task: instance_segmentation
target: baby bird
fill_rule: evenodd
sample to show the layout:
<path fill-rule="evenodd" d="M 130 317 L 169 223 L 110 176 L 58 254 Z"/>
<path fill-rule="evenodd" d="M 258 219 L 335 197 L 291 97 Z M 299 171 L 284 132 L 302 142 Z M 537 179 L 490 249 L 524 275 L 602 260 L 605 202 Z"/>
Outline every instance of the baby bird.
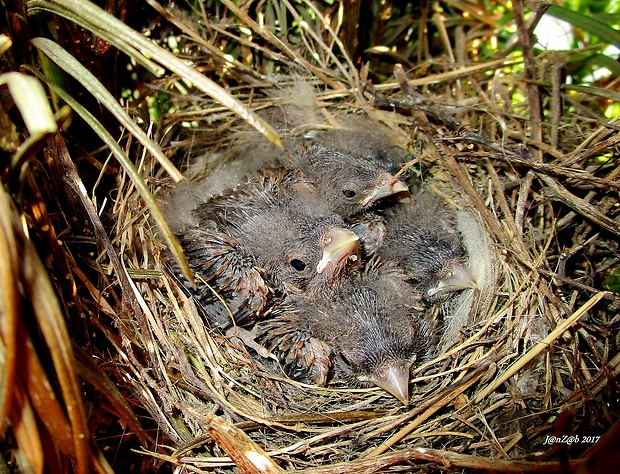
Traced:
<path fill-rule="evenodd" d="M 298 169 L 315 184 L 326 200 L 332 203 L 333 211 L 345 218 L 356 215 L 373 207 L 381 200 L 387 197 L 402 193 L 409 194 L 407 185 L 394 177 L 400 166 L 398 154 L 389 152 L 395 148 L 389 145 L 385 137 L 369 140 L 368 133 L 364 135 L 359 131 L 342 131 L 319 134 L 307 150 L 296 153 L 293 157 L 293 167 Z"/>
<path fill-rule="evenodd" d="M 357 386 L 378 385 L 407 405 L 409 398 L 408 388 L 410 369 L 428 357 L 432 348 L 429 325 L 425 319 L 419 295 L 403 279 L 396 266 L 373 259 L 367 264 L 364 272 L 355 278 L 349 278 L 332 298 L 310 305 L 297 301 L 292 301 L 292 309 L 268 321 L 258 324 L 255 329 L 262 343 L 278 356 L 285 370 L 290 374 L 310 379 L 320 385 L 325 385 L 331 376 Z"/>
<path fill-rule="evenodd" d="M 314 141 L 327 149 L 337 150 L 343 153 L 355 156 L 361 156 L 372 161 L 378 166 L 388 171 L 393 174 L 399 171 L 406 160 L 405 158 L 406 154 L 403 150 L 393 145 L 385 132 L 378 128 L 374 123 L 369 122 L 367 123 L 358 123 L 354 128 L 326 131 L 317 134 Z"/>
<path fill-rule="evenodd" d="M 197 207 L 193 213 L 193 223 L 177 233 L 191 268 L 195 272 L 197 289 L 194 294 L 220 327 L 226 329 L 233 325 L 249 325 L 258 317 L 267 315 L 290 294 L 309 301 L 330 296 L 337 290 L 340 280 L 352 263 L 358 259 L 358 236 L 346 229 L 340 217 L 328 211 L 318 198 L 317 190 L 296 173 L 265 171 L 259 176 L 250 178 L 238 188 L 216 197 Z"/>
<path fill-rule="evenodd" d="M 385 210 L 382 215 L 374 214 L 366 214 L 354 220 L 351 224 L 351 228 L 360 238 L 365 255 L 377 255 L 387 260 L 397 261 L 405 273 L 407 279 L 423 297 L 428 304 L 444 301 L 454 291 L 476 287 L 477 283 L 466 265 L 467 254 L 463 246 L 461 235 L 457 230 L 454 213 L 440 198 L 430 191 L 424 191 L 408 202 L 404 202 Z"/>
<path fill-rule="evenodd" d="M 312 139 L 312 145 L 303 145 L 300 138 L 285 140 L 284 149 L 266 143 L 261 136 L 259 141 L 254 134 L 240 136 L 231 146 L 229 153 L 236 158 L 210 167 L 211 172 L 200 181 L 184 184 L 178 187 L 179 191 L 171 194 L 167 207 L 167 218 L 176 229 L 185 227 L 190 220 L 188 214 L 202 201 L 208 200 L 231 189 L 240 189 L 250 175 L 260 180 L 266 169 L 272 174 L 282 173 L 291 175 L 290 183 L 283 182 L 279 187 L 285 188 L 298 182 L 301 177 L 319 193 L 312 204 L 319 204 L 323 213 L 340 215 L 344 219 L 373 207 L 382 199 L 400 193 L 408 193 L 407 185 L 392 176 L 400 167 L 401 157 L 397 158 L 396 147 L 390 146 L 384 136 L 378 135 L 377 140 L 369 140 L 366 133 L 347 131 L 322 133 Z M 207 157 L 203 158 L 192 172 L 199 174 Z"/>

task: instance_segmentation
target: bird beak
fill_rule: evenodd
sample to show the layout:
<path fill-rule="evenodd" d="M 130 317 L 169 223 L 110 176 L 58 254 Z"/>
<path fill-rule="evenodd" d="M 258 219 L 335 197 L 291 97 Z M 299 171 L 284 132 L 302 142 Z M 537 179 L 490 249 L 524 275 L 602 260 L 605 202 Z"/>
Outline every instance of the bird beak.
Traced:
<path fill-rule="evenodd" d="M 386 172 L 381 179 L 385 183 L 378 187 L 374 188 L 373 192 L 360 201 L 360 204 L 365 207 L 385 197 L 400 193 L 409 193 L 409 189 L 407 185 L 401 181 L 395 178 L 390 174 Z"/>
<path fill-rule="evenodd" d="M 358 243 L 359 237 L 351 231 L 336 227 L 329 230 L 329 235 L 327 244 L 324 249 L 322 257 L 317 265 L 316 270 L 319 274 L 324 272 L 331 263 L 336 268 L 345 258 L 358 259 L 357 253 L 359 252 Z"/>
<path fill-rule="evenodd" d="M 477 281 L 466 266 L 459 263 L 454 263 L 451 268 L 450 275 L 446 278 L 440 281 L 435 287 L 428 290 L 428 295 L 433 296 L 437 294 L 442 294 L 469 288 L 477 288 L 478 286 Z"/>
<path fill-rule="evenodd" d="M 388 366 L 386 371 L 381 375 L 370 378 L 369 381 L 375 384 L 388 392 L 400 400 L 404 405 L 408 405 L 409 397 L 408 387 L 409 385 L 409 376 L 411 364 L 395 364 Z"/>

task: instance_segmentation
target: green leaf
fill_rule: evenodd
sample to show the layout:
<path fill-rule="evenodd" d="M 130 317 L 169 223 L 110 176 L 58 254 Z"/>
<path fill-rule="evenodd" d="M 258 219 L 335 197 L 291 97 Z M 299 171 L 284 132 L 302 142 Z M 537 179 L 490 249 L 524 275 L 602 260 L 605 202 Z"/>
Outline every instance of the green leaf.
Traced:
<path fill-rule="evenodd" d="M 605 286 L 610 290 L 615 293 L 620 294 L 620 268 L 617 268 L 607 276 L 604 281 Z"/>
<path fill-rule="evenodd" d="M 605 23 L 609 25 L 615 25 L 620 24 L 620 12 L 616 12 L 612 13 L 611 12 L 607 12 L 605 13 L 601 13 L 592 15 L 594 18 Z"/>
<path fill-rule="evenodd" d="M 561 89 L 568 90 L 572 90 L 583 93 L 593 95 L 620 102 L 620 93 L 608 90 L 603 88 L 591 86 L 576 85 L 564 84 Z"/>
<path fill-rule="evenodd" d="M 596 54 L 589 62 L 598 65 L 596 66 L 607 68 L 614 76 L 620 77 L 620 63 L 616 60 L 606 55 L 602 54 Z"/>
<path fill-rule="evenodd" d="M 606 43 L 620 47 L 620 32 L 607 24 L 591 16 L 582 14 L 557 5 L 551 5 L 547 11 L 547 13 L 554 17 L 565 21 L 576 27 L 586 31 Z"/>

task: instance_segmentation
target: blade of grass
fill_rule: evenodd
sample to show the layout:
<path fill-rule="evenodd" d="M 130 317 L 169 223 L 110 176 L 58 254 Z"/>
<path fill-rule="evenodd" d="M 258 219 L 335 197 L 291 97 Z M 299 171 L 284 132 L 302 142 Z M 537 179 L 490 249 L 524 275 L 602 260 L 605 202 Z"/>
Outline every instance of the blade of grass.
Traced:
<path fill-rule="evenodd" d="M 168 223 L 157 201 L 147 188 L 142 177 L 124 151 L 96 118 L 87 110 L 67 93 L 43 76 L 38 76 L 81 117 L 105 143 L 126 171 L 148 208 L 163 238 L 187 280 L 193 281 L 192 273 L 179 243 Z"/>
<path fill-rule="evenodd" d="M 598 87 L 592 86 L 586 86 L 574 84 L 563 84 L 561 89 L 568 90 L 572 90 L 586 94 L 597 96 L 608 99 L 613 100 L 620 103 L 620 93 L 610 90 Z"/>
<path fill-rule="evenodd" d="M 30 472 L 38 474 L 43 473 L 43 467 L 45 464 L 41 436 L 36 420 L 35 414 L 29 401 L 21 384 L 17 384 L 13 389 L 13 395 L 15 400 L 11 407 L 9 416 L 11 421 L 16 442 L 19 448 L 16 453 L 18 462 L 22 472 Z M 23 466 L 22 462 L 26 462 L 29 466 Z"/>
<path fill-rule="evenodd" d="M 48 39 L 39 37 L 32 40 L 33 45 L 64 70 L 87 88 L 96 99 L 114 115 L 116 119 L 138 139 L 166 170 L 175 181 L 181 181 L 183 176 L 163 153 L 157 144 L 152 141 L 104 86 L 97 80 L 95 76 L 69 53 L 56 43 Z"/>
<path fill-rule="evenodd" d="M 57 132 L 57 125 L 47 99 L 47 96 L 40 83 L 36 78 L 16 72 L 11 72 L 0 75 L 0 84 L 6 84 L 27 128 L 30 135 L 53 133 Z"/>
<path fill-rule="evenodd" d="M 28 130 L 29 135 L 18 148 L 12 158 L 11 168 L 20 174 L 23 163 L 29 158 L 32 148 L 48 135 L 57 131 L 57 125 L 45 93 L 39 81 L 33 77 L 15 72 L 10 72 L 0 76 L 0 85 L 6 84 Z"/>
<path fill-rule="evenodd" d="M 620 77 L 620 63 L 615 59 L 611 57 L 604 54 L 597 54 L 589 61 L 592 63 L 597 65 L 597 66 L 606 68 L 615 76 Z"/>
<path fill-rule="evenodd" d="M 10 203 L 9 194 L 5 191 L 4 186 L 0 186 L 0 256 L 0 301 L 2 301 L 2 317 L 0 321 L 0 333 L 2 340 L 1 354 L 0 407 L 0 432 L 3 433 L 11 401 L 11 395 L 16 374 L 18 353 L 16 324 L 21 315 L 19 302 L 18 273 L 19 262 L 11 217 L 14 211 Z"/>
<path fill-rule="evenodd" d="M 10 49 L 12 45 L 12 41 L 11 40 L 8 36 L 4 34 L 0 34 L 0 55 L 4 54 L 4 53 Z"/>
<path fill-rule="evenodd" d="M 144 56 L 159 63 L 184 79 L 193 83 L 196 87 L 239 116 L 277 146 L 281 146 L 281 141 L 276 131 L 259 117 L 248 109 L 224 89 L 167 50 L 159 46 L 102 9 L 87 0 L 29 0 L 28 5 L 28 14 L 34 14 L 40 11 L 48 11 L 65 17 L 91 31 L 139 62 L 143 62 Z"/>
<path fill-rule="evenodd" d="M 72 349 L 72 344 L 65 323 L 64 316 L 45 268 L 31 242 L 24 237 L 21 252 L 20 278 L 22 282 L 25 297 L 31 304 L 38 328 L 49 350 L 51 362 L 56 373 L 58 384 L 71 427 L 71 433 L 75 454 L 75 461 L 74 468 L 77 473 L 84 474 L 89 473 L 90 457 L 90 440 L 85 411 L 82 401 L 82 393 Z"/>
<path fill-rule="evenodd" d="M 592 16 L 588 16 L 583 14 L 558 5 L 551 5 L 547 11 L 548 14 L 554 17 L 565 21 L 576 27 L 586 31 L 606 43 L 620 47 L 620 32 L 607 24 Z"/>
<path fill-rule="evenodd" d="M 55 393 L 51 382 L 44 369 L 31 339 L 26 334 L 26 330 L 22 327 L 20 331 L 21 349 L 22 354 L 20 358 L 22 362 L 20 369 L 21 386 L 25 387 L 27 395 L 39 418 L 48 431 L 53 442 L 57 449 L 70 457 L 75 457 L 75 451 L 72 441 L 72 433 L 71 426 Z"/>

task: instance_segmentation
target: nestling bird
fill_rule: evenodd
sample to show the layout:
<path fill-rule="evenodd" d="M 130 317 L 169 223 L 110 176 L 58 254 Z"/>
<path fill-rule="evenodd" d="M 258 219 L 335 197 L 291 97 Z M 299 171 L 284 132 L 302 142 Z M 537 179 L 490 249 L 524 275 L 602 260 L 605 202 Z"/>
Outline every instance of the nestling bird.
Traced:
<path fill-rule="evenodd" d="M 364 214 L 351 223 L 351 229 L 359 236 L 365 254 L 377 255 L 387 260 L 397 261 L 404 272 L 408 281 L 421 293 L 427 303 L 441 302 L 454 291 L 476 287 L 477 283 L 466 265 L 467 254 L 464 248 L 461 235 L 457 230 L 455 213 L 440 198 L 430 191 L 423 191 L 408 202 L 403 202 L 384 210 L 383 214 Z"/>
<path fill-rule="evenodd" d="M 311 301 L 329 296 L 337 290 L 341 277 L 358 257 L 357 235 L 345 228 L 342 219 L 328 210 L 318 197 L 317 190 L 297 173 L 266 171 L 257 177 L 252 177 L 236 189 L 215 197 L 195 209 L 192 224 L 177 233 L 191 268 L 196 274 L 196 297 L 223 330 L 234 324 L 243 325 L 252 323 L 257 316 L 265 316 L 289 294 Z"/>
<path fill-rule="evenodd" d="M 365 386 L 374 384 L 384 389 L 407 405 L 409 397 L 408 385 L 411 366 L 420 363 L 429 356 L 432 349 L 432 340 L 428 324 L 425 318 L 420 296 L 403 279 L 397 267 L 375 258 L 368 262 L 363 273 L 354 278 L 349 278 L 332 298 L 309 305 L 302 301 L 292 301 L 292 309 L 272 319 L 260 323 L 254 328 L 262 343 L 278 356 L 285 370 L 292 375 L 310 379 L 319 385 L 325 385 L 331 376 L 351 384 Z"/>
<path fill-rule="evenodd" d="M 301 170 L 304 176 L 313 182 L 327 201 L 331 202 L 335 212 L 345 218 L 358 214 L 375 206 L 377 202 L 387 197 L 402 193 L 408 194 L 408 186 L 394 177 L 394 173 L 399 170 L 400 164 L 396 153 L 389 153 L 393 148 L 387 143 L 387 139 L 371 141 L 359 131 L 343 131 L 324 133 L 317 136 L 310 147 L 293 155 L 293 167 Z"/>
<path fill-rule="evenodd" d="M 386 151 L 362 146 L 356 142 L 360 137 L 352 132 L 342 131 L 340 140 L 326 139 L 329 135 L 321 134 L 323 145 L 317 144 L 304 147 L 297 143 L 289 144 L 290 149 L 277 149 L 271 145 L 260 142 L 249 142 L 241 140 L 233 146 L 235 160 L 221 164 L 201 181 L 180 186 L 180 192 L 172 194 L 168 206 L 168 219 L 177 228 L 185 227 L 192 220 L 188 212 L 195 208 L 198 202 L 211 199 L 214 195 L 225 194 L 231 189 L 240 188 L 247 176 L 255 176 L 258 180 L 265 169 L 273 173 L 287 173 L 296 178 L 290 178 L 291 183 L 281 183 L 284 187 L 294 184 L 302 178 L 318 192 L 312 204 L 318 204 L 325 214 L 336 214 L 346 219 L 351 216 L 374 207 L 380 200 L 393 195 L 408 193 L 407 185 L 393 177 L 394 170 L 399 170 L 398 161 Z"/>
<path fill-rule="evenodd" d="M 255 140 L 256 134 L 246 134 L 239 137 L 234 146 L 238 151 L 235 155 L 235 162 L 266 162 L 265 158 L 272 158 L 272 166 L 280 166 L 301 171 L 322 192 L 324 200 L 333 203 L 334 212 L 346 218 L 375 206 L 378 201 L 390 195 L 409 191 L 404 183 L 393 177 L 399 171 L 404 161 L 405 152 L 391 143 L 388 129 L 375 120 L 344 114 L 325 114 L 324 105 L 316 94 L 311 82 L 298 77 L 293 86 L 283 87 L 277 95 L 285 99 L 277 101 L 276 108 L 264 110 L 264 118 L 283 134 L 284 149 L 267 145 L 263 139 Z M 329 130 L 316 131 L 327 123 L 339 123 L 341 128 Z M 301 129 L 308 131 L 302 136 L 292 131 Z"/>

